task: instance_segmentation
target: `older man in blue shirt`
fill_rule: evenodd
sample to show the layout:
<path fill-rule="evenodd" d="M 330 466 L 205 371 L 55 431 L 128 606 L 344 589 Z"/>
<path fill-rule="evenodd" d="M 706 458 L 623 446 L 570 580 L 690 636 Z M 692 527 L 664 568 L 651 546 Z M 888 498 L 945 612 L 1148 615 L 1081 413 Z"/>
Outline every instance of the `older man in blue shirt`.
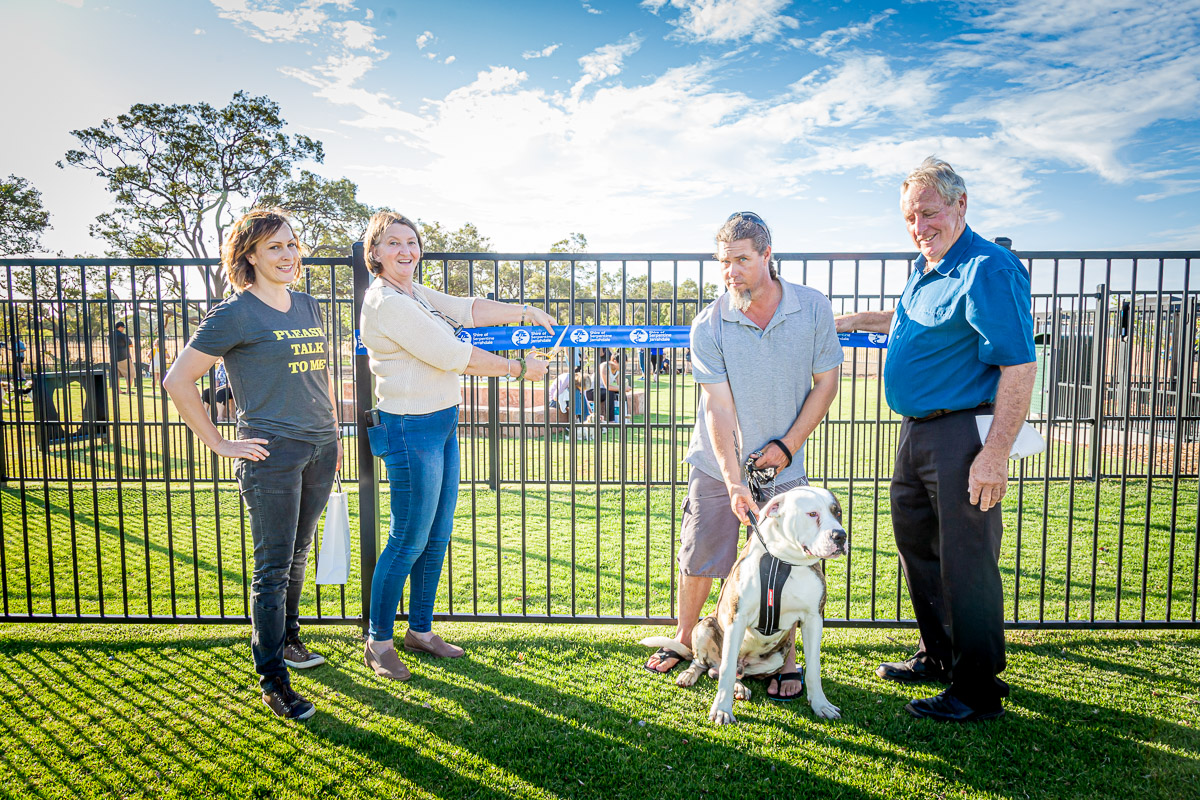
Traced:
<path fill-rule="evenodd" d="M 997 676 L 1005 669 L 1002 586 L 998 565 L 1002 531 L 1000 502 L 1006 491 L 1009 453 L 1028 411 L 1035 373 L 1029 275 L 1022 263 L 1006 249 L 975 234 L 965 223 L 967 197 L 964 182 L 946 162 L 930 157 L 908 176 L 902 187 L 901 207 L 910 236 L 921 252 L 895 311 L 869 311 L 837 317 L 838 331 L 861 330 L 890 333 L 884 375 L 886 402 L 903 417 L 890 493 L 894 532 L 921 636 L 916 654 L 906 661 L 880 664 L 879 677 L 902 682 L 949 682 L 949 688 L 936 696 L 912 701 L 905 708 L 914 716 L 944 721 L 973 721 L 1001 717 L 1009 686 Z M 995 414 L 986 442 L 980 441 L 975 417 L 982 414 Z"/>

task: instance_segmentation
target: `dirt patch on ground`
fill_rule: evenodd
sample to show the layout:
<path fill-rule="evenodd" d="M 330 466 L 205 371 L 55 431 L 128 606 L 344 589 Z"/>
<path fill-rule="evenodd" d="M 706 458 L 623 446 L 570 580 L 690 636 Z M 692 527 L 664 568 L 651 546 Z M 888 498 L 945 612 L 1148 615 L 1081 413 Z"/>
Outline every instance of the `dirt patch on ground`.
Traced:
<path fill-rule="evenodd" d="M 1148 464 L 1151 457 L 1151 443 L 1134 441 L 1127 444 L 1105 446 L 1103 451 L 1107 461 L 1119 464 L 1123 454 L 1127 454 L 1131 466 L 1136 464 L 1144 468 Z M 1172 475 L 1175 469 L 1176 443 L 1168 443 L 1159 441 L 1154 443 L 1152 471 L 1156 474 Z M 1180 474 L 1195 474 L 1200 464 L 1200 441 L 1180 444 Z"/>

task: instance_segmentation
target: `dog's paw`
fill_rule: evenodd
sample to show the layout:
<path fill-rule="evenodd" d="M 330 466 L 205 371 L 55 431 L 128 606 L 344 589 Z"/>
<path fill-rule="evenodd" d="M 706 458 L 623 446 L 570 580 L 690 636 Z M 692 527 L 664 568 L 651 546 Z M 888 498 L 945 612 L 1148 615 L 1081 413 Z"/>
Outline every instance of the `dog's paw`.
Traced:
<path fill-rule="evenodd" d="M 717 725 L 723 725 L 736 724 L 737 720 L 732 712 L 732 708 L 721 708 L 718 704 L 714 703 L 709 715 L 710 721 Z"/>
<path fill-rule="evenodd" d="M 811 700 L 811 705 L 814 712 L 817 717 L 825 719 L 839 719 L 841 716 L 840 709 L 832 704 L 826 698 L 823 697 Z"/>
<path fill-rule="evenodd" d="M 685 688 L 693 686 L 697 681 L 703 669 L 693 664 L 677 676 L 675 682 L 677 686 Z"/>
<path fill-rule="evenodd" d="M 734 684 L 734 699 L 737 701 L 747 701 L 751 699 L 751 690 L 739 681 Z"/>

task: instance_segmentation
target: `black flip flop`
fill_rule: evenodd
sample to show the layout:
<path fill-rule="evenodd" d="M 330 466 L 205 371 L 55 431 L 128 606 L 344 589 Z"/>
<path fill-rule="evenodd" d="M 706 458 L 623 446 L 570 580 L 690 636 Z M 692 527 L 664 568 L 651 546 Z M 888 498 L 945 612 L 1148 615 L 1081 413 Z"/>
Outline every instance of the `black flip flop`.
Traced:
<path fill-rule="evenodd" d="M 804 675 L 800 672 L 793 672 L 789 673 L 777 673 L 769 678 L 768 683 L 768 690 L 772 684 L 775 684 L 776 694 L 767 693 L 768 699 L 778 702 L 790 702 L 800 699 L 804 694 Z M 796 694 L 788 696 L 781 696 L 782 681 L 798 680 L 801 684 L 801 688 Z"/>
<path fill-rule="evenodd" d="M 665 670 L 659 670 L 651 667 L 647 664 L 643 664 L 644 669 L 653 673 L 662 674 L 668 674 L 681 664 L 686 659 L 678 653 L 662 646 L 650 658 L 656 658 L 661 662 L 668 658 L 675 658 L 677 662 Z"/>

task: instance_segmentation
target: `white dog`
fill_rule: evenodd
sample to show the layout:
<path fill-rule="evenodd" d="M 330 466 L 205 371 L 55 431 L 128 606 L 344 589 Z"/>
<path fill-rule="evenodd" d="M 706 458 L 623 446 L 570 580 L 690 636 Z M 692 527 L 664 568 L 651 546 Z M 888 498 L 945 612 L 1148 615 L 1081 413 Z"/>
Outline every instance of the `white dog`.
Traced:
<path fill-rule="evenodd" d="M 665 636 L 642 639 L 642 644 L 670 649 L 693 662 L 676 680 L 677 686 L 692 686 L 705 670 L 718 679 L 718 690 L 708 717 L 716 724 L 734 724 L 733 700 L 748 700 L 751 694 L 738 677 L 775 675 L 782 669 L 793 624 L 799 619 L 804 652 L 808 700 L 818 718 L 840 718 L 840 710 L 829 702 L 823 691 L 820 674 L 820 650 L 826 589 L 822 560 L 847 554 L 848 538 L 842 526 L 840 504 L 828 490 L 812 487 L 799 487 L 771 498 L 760 510 L 757 535 L 751 534 L 722 588 L 715 612 L 701 620 L 693 630 L 693 651 Z M 771 601 L 763 587 L 780 569 L 781 564 L 791 568 L 784 584 L 771 586 Z"/>

